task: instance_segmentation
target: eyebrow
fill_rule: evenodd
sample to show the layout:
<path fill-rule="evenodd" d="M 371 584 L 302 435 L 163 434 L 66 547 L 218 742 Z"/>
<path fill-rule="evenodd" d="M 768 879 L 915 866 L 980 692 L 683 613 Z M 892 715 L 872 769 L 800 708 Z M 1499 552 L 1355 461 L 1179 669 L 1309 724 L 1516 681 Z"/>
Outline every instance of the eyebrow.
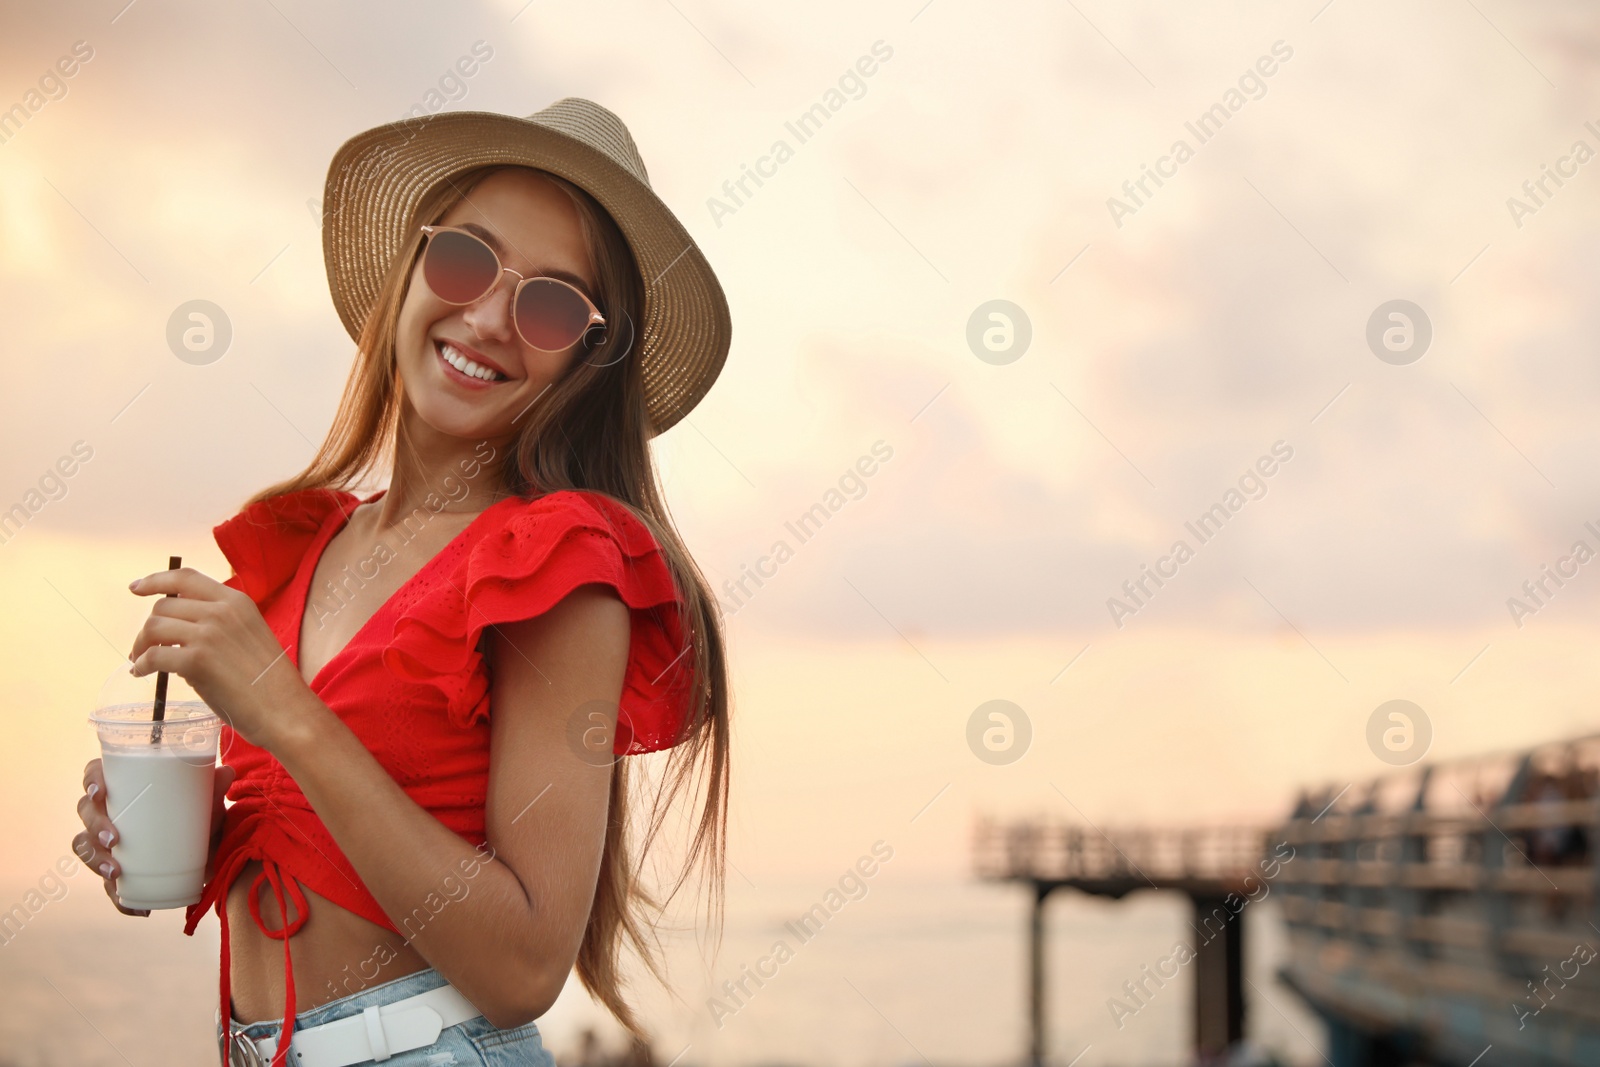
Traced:
<path fill-rule="evenodd" d="M 542 268 L 535 266 L 535 270 L 539 276 L 547 276 L 565 281 L 577 288 L 598 305 L 598 299 L 584 279 L 577 274 L 558 268 Z M 507 250 L 505 243 L 493 232 L 482 225 L 472 222 L 459 223 L 459 228 L 473 233 L 481 238 L 503 257 Z"/>

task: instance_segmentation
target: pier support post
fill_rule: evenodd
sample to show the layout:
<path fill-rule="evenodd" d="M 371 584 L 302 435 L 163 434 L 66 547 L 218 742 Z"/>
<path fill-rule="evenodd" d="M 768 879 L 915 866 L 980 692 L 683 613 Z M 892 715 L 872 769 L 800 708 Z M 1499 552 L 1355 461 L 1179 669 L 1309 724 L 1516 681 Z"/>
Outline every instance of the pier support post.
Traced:
<path fill-rule="evenodd" d="M 1043 919 L 1044 905 L 1053 887 L 1037 881 L 1033 886 L 1034 897 L 1030 920 L 1029 955 L 1029 1031 L 1030 1035 L 1029 1060 L 1030 1067 L 1043 1067 L 1045 1051 L 1044 1005 L 1044 936 Z"/>
<path fill-rule="evenodd" d="M 1229 910 L 1223 897 L 1192 896 L 1197 935 L 1195 969 L 1195 1049 L 1199 1058 L 1218 1057 L 1244 1038 L 1242 915 Z"/>

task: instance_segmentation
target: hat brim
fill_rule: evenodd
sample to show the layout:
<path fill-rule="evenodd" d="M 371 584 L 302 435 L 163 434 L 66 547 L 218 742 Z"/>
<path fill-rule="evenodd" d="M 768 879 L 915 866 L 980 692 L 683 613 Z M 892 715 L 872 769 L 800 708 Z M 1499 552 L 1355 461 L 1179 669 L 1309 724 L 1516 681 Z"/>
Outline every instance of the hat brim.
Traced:
<path fill-rule="evenodd" d="M 492 164 L 524 165 L 553 173 L 585 189 L 610 213 L 631 247 L 644 283 L 644 312 L 633 357 L 640 359 L 648 419 L 655 434 L 667 430 L 702 399 L 720 372 L 731 344 L 731 319 L 725 295 L 706 258 L 674 214 L 647 185 L 601 151 L 573 137 L 530 120 L 491 112 L 449 112 L 421 119 L 404 120 L 367 130 L 341 145 L 330 165 L 323 200 L 322 237 L 330 294 L 349 336 L 357 339 L 393 260 L 408 238 L 413 213 L 423 196 L 439 182 L 471 168 Z"/>

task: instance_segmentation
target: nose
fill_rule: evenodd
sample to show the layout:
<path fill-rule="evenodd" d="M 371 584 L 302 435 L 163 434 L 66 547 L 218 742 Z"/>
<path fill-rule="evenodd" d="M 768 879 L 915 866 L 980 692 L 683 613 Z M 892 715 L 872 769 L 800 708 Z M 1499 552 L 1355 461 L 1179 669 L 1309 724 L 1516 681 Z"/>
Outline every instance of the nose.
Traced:
<path fill-rule="evenodd" d="M 508 268 L 503 268 L 495 284 L 485 295 L 465 309 L 464 320 L 479 339 L 491 339 L 509 343 L 516 337 L 512 305 L 513 295 L 520 276 Z M 506 278 L 507 274 L 513 275 L 509 283 Z"/>

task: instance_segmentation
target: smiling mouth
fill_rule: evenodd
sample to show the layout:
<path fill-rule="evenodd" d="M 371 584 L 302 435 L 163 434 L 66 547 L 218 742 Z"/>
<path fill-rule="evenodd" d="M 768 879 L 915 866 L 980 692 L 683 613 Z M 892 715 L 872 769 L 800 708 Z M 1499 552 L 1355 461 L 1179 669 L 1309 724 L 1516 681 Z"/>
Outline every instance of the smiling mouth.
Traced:
<path fill-rule="evenodd" d="M 467 357 L 452 345 L 447 342 L 435 340 L 435 350 L 442 362 L 463 376 L 488 384 L 503 382 L 510 380 L 508 376 L 474 361 Z"/>

